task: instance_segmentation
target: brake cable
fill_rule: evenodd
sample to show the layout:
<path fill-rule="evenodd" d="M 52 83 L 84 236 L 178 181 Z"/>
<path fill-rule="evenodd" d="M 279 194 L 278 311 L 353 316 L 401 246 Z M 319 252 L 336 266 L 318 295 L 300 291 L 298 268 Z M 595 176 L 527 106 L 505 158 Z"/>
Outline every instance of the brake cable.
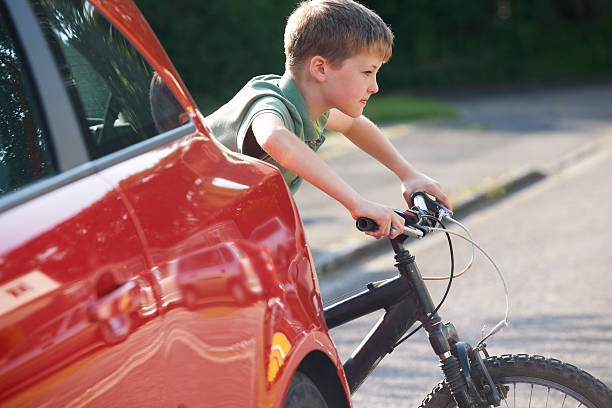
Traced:
<path fill-rule="evenodd" d="M 462 271 L 454 276 L 454 278 L 459 278 L 472 267 L 475 256 L 475 248 L 472 244 L 472 252 L 471 257 L 469 261 Z M 472 235 L 468 228 L 458 221 L 450 217 L 445 217 L 445 220 L 451 221 L 453 223 L 457 225 L 465 231 L 468 235 L 471 240 L 475 240 Z M 440 276 L 436 277 L 424 277 L 421 279 L 426 280 L 437 281 L 444 280 L 448 280 L 450 276 Z M 438 219 L 432 216 L 424 216 L 424 218 L 430 218 L 439 221 Z"/>
<path fill-rule="evenodd" d="M 499 267 L 487 252 L 475 242 L 469 230 L 457 221 L 450 217 L 445 217 L 460 226 L 467 232 L 470 238 L 464 236 L 455 232 L 448 230 L 440 220 L 432 216 L 426 216 L 424 217 L 433 219 L 442 226 L 442 228 L 428 227 L 429 231 L 439 231 L 445 233 L 449 246 L 451 261 L 451 271 L 449 276 L 442 278 L 449 280 L 446 290 L 439 304 L 424 322 L 423 322 L 415 329 L 396 343 L 392 348 L 392 350 L 409 338 L 429 322 L 445 301 L 450 289 L 454 276 L 454 256 L 450 234 L 461 238 L 472 244 L 473 252 L 475 247 L 488 258 L 496 270 L 502 282 L 505 291 L 506 309 L 504 318 L 499 322 L 478 342 L 477 347 L 484 343 L 489 338 L 504 328 L 508 326 L 509 322 L 509 291 L 504 277 Z M 462 274 L 472 265 L 474 253 L 467 267 L 460 273 Z"/>
<path fill-rule="evenodd" d="M 460 234 L 444 229 L 432 227 L 428 229 L 431 231 L 439 231 L 459 237 L 469 242 L 476 248 L 480 250 L 494 266 L 501 280 L 504 287 L 506 302 L 506 309 L 504 318 L 494 326 L 492 330 L 483 337 L 477 345 L 478 348 L 482 343 L 505 327 L 507 327 L 509 323 L 509 291 L 504 277 L 499 267 L 487 252 L 471 239 L 468 238 Z"/>

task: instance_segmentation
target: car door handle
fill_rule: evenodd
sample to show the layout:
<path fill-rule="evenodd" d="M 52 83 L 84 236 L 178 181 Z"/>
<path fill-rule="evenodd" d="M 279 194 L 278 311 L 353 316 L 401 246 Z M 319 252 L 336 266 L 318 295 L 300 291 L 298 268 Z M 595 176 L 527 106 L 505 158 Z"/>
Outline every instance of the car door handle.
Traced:
<path fill-rule="evenodd" d="M 140 303 L 140 287 L 135 281 L 131 280 L 95 301 L 89 306 L 89 315 L 92 321 L 97 322 L 103 322 L 115 318 L 124 316 L 139 307 Z"/>

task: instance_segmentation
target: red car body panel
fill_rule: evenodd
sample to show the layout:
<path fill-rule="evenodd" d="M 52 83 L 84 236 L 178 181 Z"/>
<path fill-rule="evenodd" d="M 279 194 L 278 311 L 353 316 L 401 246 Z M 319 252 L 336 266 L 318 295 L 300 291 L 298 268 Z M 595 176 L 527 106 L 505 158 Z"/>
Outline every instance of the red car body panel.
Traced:
<path fill-rule="evenodd" d="M 294 371 L 310 353 L 320 352 L 330 360 L 348 403 L 348 389 L 338 355 L 327 331 L 315 271 L 295 204 L 278 170 L 262 162 L 227 151 L 210 137 L 194 102 L 161 46 L 133 2 L 96 0 L 91 3 L 122 31 L 162 76 L 196 125 L 195 133 L 112 166 L 0 214 L 0 406 L 150 406 L 153 400 L 157 406 L 280 407 Z M 203 290 L 211 285 L 216 291 Z"/>
<path fill-rule="evenodd" d="M 126 281 L 147 272 L 148 268 L 138 236 L 121 198 L 99 176 L 91 176 L 0 214 L 0 268 L 2 272 L 2 309 L 0 317 L 1 337 L 0 383 L 2 399 L 12 395 L 8 405 L 23 406 L 39 406 L 46 402 L 59 406 L 85 392 L 98 378 L 102 379 L 105 371 L 112 372 L 118 369 L 122 361 L 109 357 L 117 351 L 108 348 L 98 334 L 98 326 L 89 319 L 88 308 L 97 297 L 114 286 L 118 280 Z M 148 325 L 146 331 L 159 330 L 160 323 Z M 83 381 L 84 372 L 88 379 Z"/>

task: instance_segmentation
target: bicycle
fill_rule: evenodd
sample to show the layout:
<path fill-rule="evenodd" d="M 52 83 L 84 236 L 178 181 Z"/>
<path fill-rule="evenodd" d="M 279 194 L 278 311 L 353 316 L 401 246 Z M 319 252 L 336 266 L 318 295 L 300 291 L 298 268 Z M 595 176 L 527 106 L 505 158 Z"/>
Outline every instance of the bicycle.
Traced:
<path fill-rule="evenodd" d="M 473 247 L 478 249 L 493 263 L 503 282 L 503 275 L 491 257 L 475 242 L 468 229 L 453 218 L 453 213 L 423 192 L 419 190 L 412 195 L 413 208 L 403 212 L 395 211 L 406 220 L 403 233 L 391 241 L 399 274 L 391 279 L 368 284 L 364 291 L 325 308 L 325 317 L 329 330 L 381 309 L 385 309 L 385 314 L 344 364 L 344 372 L 352 395 L 386 355 L 423 327 L 426 331 L 431 347 L 439 359 L 444 378 L 425 398 L 419 408 L 480 408 L 503 405 L 508 407 L 527 406 L 584 406 L 590 408 L 612 408 L 612 390 L 585 371 L 556 359 L 526 354 L 490 356 L 485 341 L 507 325 L 509 311 L 506 281 L 506 316 L 474 347 L 460 339 L 453 323 L 443 323 L 438 311 L 446 299 L 454 279 L 469 269 L 471 260 L 460 274 L 454 275 L 454 256 L 450 235 L 461 237 L 471 243 Z M 418 268 L 414 256 L 404 247 L 407 239 L 419 239 L 434 231 L 445 232 L 450 249 L 451 265 L 447 289 L 436 307 Z M 379 228 L 374 221 L 360 217 L 356 223 L 358 230 L 374 231 Z M 467 233 L 468 237 L 446 229 L 445 222 L 457 224 Z M 417 321 L 421 324 L 405 335 Z"/>

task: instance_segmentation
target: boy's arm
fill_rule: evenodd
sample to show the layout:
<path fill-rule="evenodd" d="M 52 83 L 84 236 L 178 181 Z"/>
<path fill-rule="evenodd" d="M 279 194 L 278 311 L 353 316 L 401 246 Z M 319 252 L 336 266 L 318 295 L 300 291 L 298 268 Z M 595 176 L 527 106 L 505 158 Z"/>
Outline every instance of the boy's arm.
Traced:
<path fill-rule="evenodd" d="M 326 128 L 343 134 L 357 146 L 380 162 L 396 174 L 401 181 L 403 194 L 407 202 L 410 203 L 410 194 L 416 190 L 422 190 L 434 196 L 444 205 L 450 209 L 451 205 L 448 198 L 442 190 L 439 183 L 414 168 L 398 151 L 380 129 L 363 115 L 357 118 L 353 118 L 336 109 L 332 109 L 327 123 Z"/>
<path fill-rule="evenodd" d="M 254 118 L 251 127 L 254 136 L 261 148 L 273 157 L 278 163 L 323 191 L 338 201 L 350 212 L 354 219 L 364 216 L 373 219 L 380 227 L 378 231 L 368 234 L 377 237 L 385 235 L 395 239 L 403 230 L 404 220 L 389 208 L 364 199 L 335 173 L 316 153 L 307 146 L 294 134 L 285 127 L 281 119 L 273 113 L 262 113 Z M 392 234 L 390 228 L 394 229 Z"/>

